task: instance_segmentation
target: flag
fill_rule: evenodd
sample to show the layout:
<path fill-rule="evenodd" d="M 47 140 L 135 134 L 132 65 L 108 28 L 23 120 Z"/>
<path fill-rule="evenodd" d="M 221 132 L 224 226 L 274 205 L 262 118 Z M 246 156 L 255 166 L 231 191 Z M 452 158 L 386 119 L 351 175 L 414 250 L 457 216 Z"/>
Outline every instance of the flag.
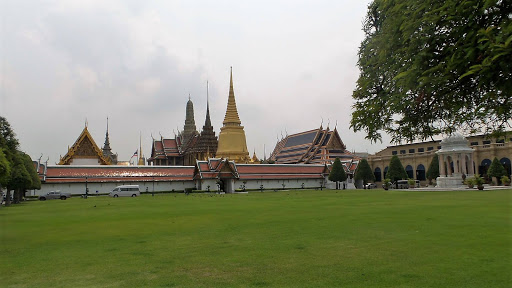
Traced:
<path fill-rule="evenodd" d="M 136 150 L 131 158 L 139 156 L 138 155 L 138 150 Z"/>

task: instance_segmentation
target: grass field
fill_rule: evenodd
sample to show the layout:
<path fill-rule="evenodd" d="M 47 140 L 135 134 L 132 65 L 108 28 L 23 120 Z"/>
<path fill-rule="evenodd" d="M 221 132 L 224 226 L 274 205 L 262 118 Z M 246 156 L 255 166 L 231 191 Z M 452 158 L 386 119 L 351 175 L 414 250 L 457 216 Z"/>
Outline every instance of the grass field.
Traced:
<path fill-rule="evenodd" d="M 108 197 L 73 198 L 67 200 L 35 201 L 0 209 L 0 287 L 9 287 L 512 287 L 512 190 L 486 191 L 420 192 L 377 190 L 346 190 L 259 192 L 223 196 L 170 194 L 113 199 Z"/>

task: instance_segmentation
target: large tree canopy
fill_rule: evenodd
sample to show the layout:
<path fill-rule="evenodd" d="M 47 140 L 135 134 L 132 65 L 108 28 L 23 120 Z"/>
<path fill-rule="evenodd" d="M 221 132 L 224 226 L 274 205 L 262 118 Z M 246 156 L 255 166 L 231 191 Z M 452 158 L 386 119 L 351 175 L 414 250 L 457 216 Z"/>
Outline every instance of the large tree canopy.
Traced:
<path fill-rule="evenodd" d="M 374 0 L 369 6 L 364 25 L 365 38 L 360 46 L 358 63 L 360 74 L 353 96 L 355 102 L 350 126 L 356 131 L 365 130 L 368 139 L 374 141 L 381 140 L 381 132 L 390 134 L 393 142 L 423 140 L 442 133 L 448 134 L 457 130 L 469 133 L 482 132 L 500 133 L 512 126 L 512 1 L 498 0 L 469 0 L 465 1 L 449 0 L 442 1 L 432 0 Z"/>
<path fill-rule="evenodd" d="M 6 186 L 7 190 L 7 201 L 6 205 L 10 204 L 11 189 L 15 191 L 15 202 L 20 202 L 26 189 L 41 189 L 41 183 L 37 172 L 30 156 L 18 150 L 19 143 L 9 123 L 5 118 L 0 116 L 0 187 Z"/>

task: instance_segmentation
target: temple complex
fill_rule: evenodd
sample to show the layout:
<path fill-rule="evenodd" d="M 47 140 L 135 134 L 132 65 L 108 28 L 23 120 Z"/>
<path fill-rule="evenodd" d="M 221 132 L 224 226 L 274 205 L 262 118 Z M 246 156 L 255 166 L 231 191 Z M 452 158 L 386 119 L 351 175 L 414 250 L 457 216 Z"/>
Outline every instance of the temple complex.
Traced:
<path fill-rule="evenodd" d="M 160 140 L 153 140 L 151 156 L 148 160 L 148 164 L 157 166 L 176 165 L 184 165 L 186 166 L 195 165 L 196 161 L 206 159 L 210 157 L 215 157 L 217 150 L 218 142 L 212 125 L 210 117 L 208 95 L 207 96 L 207 108 L 205 122 L 201 133 L 197 133 L 194 117 L 193 103 L 189 97 L 186 108 L 186 116 L 184 130 L 175 135 L 175 139 L 164 139 L 162 136 Z"/>
<path fill-rule="evenodd" d="M 90 134 L 87 128 L 87 123 L 82 132 L 78 138 L 72 146 L 68 150 L 64 157 L 61 157 L 58 165 L 112 165 L 112 158 L 107 155 L 112 155 L 111 149 L 108 137 L 108 128 L 107 130 L 105 144 L 103 150 L 99 148 Z M 115 158 L 117 162 L 117 154 Z M 103 153 L 107 153 L 106 155 Z"/>
<path fill-rule="evenodd" d="M 238 115 L 234 94 L 232 70 L 231 68 L 230 79 L 230 84 L 227 108 L 223 124 L 220 130 L 217 153 L 216 152 L 216 157 L 229 159 L 237 163 L 246 163 L 250 160 L 249 153 L 247 148 L 245 132 Z"/>

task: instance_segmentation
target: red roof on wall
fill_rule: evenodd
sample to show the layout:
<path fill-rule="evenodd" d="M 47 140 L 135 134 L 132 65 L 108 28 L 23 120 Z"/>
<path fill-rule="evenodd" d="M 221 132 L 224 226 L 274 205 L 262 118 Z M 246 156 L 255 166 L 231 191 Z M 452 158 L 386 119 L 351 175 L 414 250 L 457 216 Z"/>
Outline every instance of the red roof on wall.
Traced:
<path fill-rule="evenodd" d="M 188 181 L 193 179 L 194 166 L 62 166 L 47 166 L 46 183 L 73 182 L 103 182 L 138 181 Z"/>
<path fill-rule="evenodd" d="M 324 177 L 324 173 L 327 171 L 325 165 L 318 165 L 284 164 L 237 164 L 236 166 L 240 179 L 301 179 L 306 178 L 311 179 Z"/>

